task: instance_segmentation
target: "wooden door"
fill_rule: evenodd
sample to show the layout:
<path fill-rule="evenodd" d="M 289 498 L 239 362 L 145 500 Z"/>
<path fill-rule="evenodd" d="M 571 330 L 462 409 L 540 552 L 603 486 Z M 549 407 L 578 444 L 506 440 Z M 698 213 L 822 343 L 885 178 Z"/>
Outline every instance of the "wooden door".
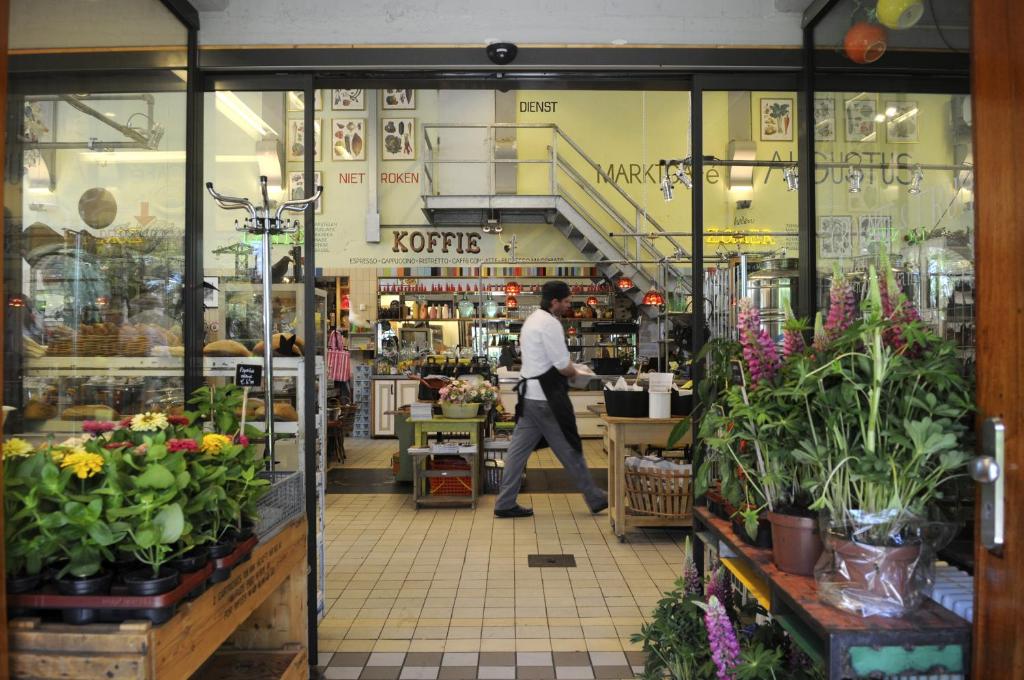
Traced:
<path fill-rule="evenodd" d="M 1005 478 L 1005 545 L 1000 556 L 988 551 L 979 543 L 976 548 L 973 666 L 972 679 L 1024 678 L 1024 357 L 1024 274 L 1020 263 L 1024 253 L 1024 196 L 1019 185 L 1024 154 L 1024 45 L 1019 32 L 1024 23 L 1024 5 L 1017 0 L 974 0 L 972 7 L 972 93 L 976 167 L 976 223 L 978 423 L 989 417 L 1000 417 L 1005 425 L 1005 464 L 1001 473 Z"/>
<path fill-rule="evenodd" d="M 397 393 L 395 403 L 396 409 L 413 404 L 417 401 L 420 383 L 416 380 L 397 380 Z"/>

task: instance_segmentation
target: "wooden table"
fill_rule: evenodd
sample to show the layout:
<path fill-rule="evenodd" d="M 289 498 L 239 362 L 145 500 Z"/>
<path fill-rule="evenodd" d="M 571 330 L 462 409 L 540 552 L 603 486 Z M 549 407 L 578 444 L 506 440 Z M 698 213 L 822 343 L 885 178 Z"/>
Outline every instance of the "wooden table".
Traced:
<path fill-rule="evenodd" d="M 669 435 L 675 425 L 685 418 L 681 416 L 662 419 L 617 417 L 601 414 L 601 418 L 606 424 L 605 442 L 609 460 L 608 488 L 609 504 L 609 518 L 613 532 L 623 543 L 627 530 L 634 527 L 690 526 L 691 520 L 627 514 L 625 483 L 625 459 L 629 454 L 627 446 L 645 446 L 666 447 Z"/>
<path fill-rule="evenodd" d="M 473 508 L 479 495 L 481 483 L 480 464 L 482 453 L 483 433 L 486 416 L 458 419 L 436 416 L 426 420 L 407 420 L 413 426 L 413 447 L 426 448 L 429 434 L 442 433 L 468 433 L 471 445 L 476 449 L 472 454 L 436 454 L 440 455 L 459 455 L 470 464 L 471 496 L 439 495 L 428 495 L 424 493 L 424 486 L 431 478 L 454 477 L 465 477 L 466 475 L 453 475 L 451 470 L 426 470 L 427 461 L 433 454 L 415 454 L 410 450 L 413 472 L 413 497 L 416 507 L 429 505 L 440 506 L 463 505 L 469 504 Z"/>

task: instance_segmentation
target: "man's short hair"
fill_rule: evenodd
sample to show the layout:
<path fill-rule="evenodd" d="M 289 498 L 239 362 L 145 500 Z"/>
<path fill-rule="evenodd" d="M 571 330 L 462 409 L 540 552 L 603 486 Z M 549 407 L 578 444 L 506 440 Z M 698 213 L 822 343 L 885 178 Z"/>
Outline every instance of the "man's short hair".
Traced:
<path fill-rule="evenodd" d="M 564 281 L 547 281 L 542 287 L 541 292 L 541 309 L 547 311 L 550 307 L 551 302 L 556 299 L 564 299 L 572 294 L 570 287 Z"/>

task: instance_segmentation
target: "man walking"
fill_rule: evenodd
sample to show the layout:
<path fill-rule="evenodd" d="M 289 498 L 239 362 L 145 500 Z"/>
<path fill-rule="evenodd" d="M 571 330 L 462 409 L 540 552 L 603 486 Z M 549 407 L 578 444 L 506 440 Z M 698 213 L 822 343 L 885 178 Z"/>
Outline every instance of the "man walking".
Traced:
<path fill-rule="evenodd" d="M 549 446 L 572 478 L 593 514 L 608 508 L 607 494 L 594 483 L 584 459 L 574 413 L 568 392 L 568 379 L 578 374 L 568 351 L 560 318 L 571 309 L 569 285 L 561 281 L 549 281 L 542 286 L 540 309 L 532 313 L 524 323 L 519 336 L 522 362 L 521 379 L 517 387 L 519 397 L 516 409 L 517 423 L 506 455 L 501 487 L 495 506 L 494 516 L 502 518 L 532 516 L 534 510 L 518 505 L 517 498 L 523 473 L 528 459 L 534 450 Z"/>

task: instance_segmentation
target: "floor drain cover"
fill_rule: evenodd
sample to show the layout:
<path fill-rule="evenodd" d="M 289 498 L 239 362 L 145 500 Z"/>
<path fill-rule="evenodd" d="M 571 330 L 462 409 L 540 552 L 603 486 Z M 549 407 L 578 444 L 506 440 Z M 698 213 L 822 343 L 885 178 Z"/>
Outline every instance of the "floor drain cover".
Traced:
<path fill-rule="evenodd" d="M 528 567 L 577 567 L 574 555 L 570 554 L 534 554 L 528 556 Z"/>

